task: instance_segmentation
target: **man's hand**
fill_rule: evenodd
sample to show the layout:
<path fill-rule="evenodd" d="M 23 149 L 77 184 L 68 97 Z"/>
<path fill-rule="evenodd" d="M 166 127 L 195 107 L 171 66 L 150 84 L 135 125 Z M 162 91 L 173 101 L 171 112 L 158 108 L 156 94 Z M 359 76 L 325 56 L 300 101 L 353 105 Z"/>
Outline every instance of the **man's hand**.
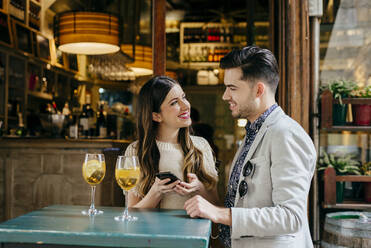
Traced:
<path fill-rule="evenodd" d="M 209 202 L 199 195 L 196 195 L 190 199 L 185 202 L 184 207 L 187 213 L 190 217 L 195 218 L 199 217 L 209 219 L 213 222 L 215 223 L 219 223 L 229 225 L 231 225 L 232 221 L 231 220 L 231 212 L 229 208 L 221 208 L 214 205 Z"/>

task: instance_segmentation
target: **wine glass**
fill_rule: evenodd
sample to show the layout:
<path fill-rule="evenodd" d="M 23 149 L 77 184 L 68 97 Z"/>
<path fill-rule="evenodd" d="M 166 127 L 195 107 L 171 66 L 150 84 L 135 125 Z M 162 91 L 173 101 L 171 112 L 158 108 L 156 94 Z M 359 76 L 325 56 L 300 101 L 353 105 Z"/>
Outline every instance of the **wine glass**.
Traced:
<path fill-rule="evenodd" d="M 125 196 L 125 208 L 124 212 L 122 216 L 116 216 L 114 219 L 117 221 L 136 221 L 138 217 L 130 216 L 128 212 L 128 191 L 134 187 L 137 183 L 139 181 L 140 173 L 139 161 L 137 156 L 118 156 L 116 163 L 115 176 L 116 180 L 118 184 L 122 189 Z"/>
<path fill-rule="evenodd" d="M 103 154 L 87 154 L 86 153 L 84 162 L 82 167 L 82 171 L 83 177 L 86 182 L 91 185 L 91 204 L 89 209 L 87 210 L 83 210 L 82 213 L 83 215 L 87 215 L 91 216 L 104 213 L 100 210 L 96 210 L 94 201 L 95 197 L 95 193 L 96 185 L 100 183 L 103 179 L 105 175 L 106 170 L 106 166 L 104 156 Z"/>

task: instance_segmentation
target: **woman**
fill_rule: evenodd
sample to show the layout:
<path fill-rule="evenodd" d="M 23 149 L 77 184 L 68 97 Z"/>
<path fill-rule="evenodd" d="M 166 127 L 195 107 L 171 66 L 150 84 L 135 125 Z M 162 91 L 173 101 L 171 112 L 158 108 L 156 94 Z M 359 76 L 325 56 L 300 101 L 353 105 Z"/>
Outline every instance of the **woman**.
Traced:
<path fill-rule="evenodd" d="M 137 128 L 138 140 L 128 146 L 125 155 L 137 155 L 140 161 L 141 171 L 140 181 L 134 189 L 129 191 L 128 206 L 138 208 L 154 208 L 183 209 L 184 202 L 196 193 L 215 203 L 218 199 L 216 190 L 217 174 L 211 148 L 204 138 L 189 135 L 189 128 L 191 124 L 190 113 L 190 106 L 180 85 L 173 79 L 163 76 L 157 76 L 148 81 L 140 90 L 138 101 L 137 118 Z M 160 171 L 170 171 L 177 176 L 180 180 L 167 184 L 171 179 L 161 180 L 154 175 Z"/>

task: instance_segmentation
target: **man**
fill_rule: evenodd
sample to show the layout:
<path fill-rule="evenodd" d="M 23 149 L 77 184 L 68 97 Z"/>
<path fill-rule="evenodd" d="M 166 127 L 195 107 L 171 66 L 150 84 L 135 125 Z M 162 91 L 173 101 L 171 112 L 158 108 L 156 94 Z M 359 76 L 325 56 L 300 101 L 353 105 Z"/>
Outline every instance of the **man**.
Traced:
<path fill-rule="evenodd" d="M 220 230 L 220 237 L 227 247 L 248 247 L 261 248 L 265 247 L 280 248 L 300 248 L 313 247 L 310 235 L 307 218 L 307 199 L 311 181 L 314 172 L 316 160 L 316 152 L 312 141 L 300 125 L 285 114 L 275 101 L 275 94 L 279 79 L 278 66 L 273 54 L 268 50 L 250 46 L 239 50 L 235 50 L 226 55 L 220 62 L 220 67 L 225 69 L 224 83 L 226 88 L 222 99 L 228 102 L 233 118 L 247 118 L 246 135 L 241 146 L 237 152 L 233 161 L 224 207 L 219 207 L 211 204 L 200 196 L 195 196 L 187 201 L 184 206 L 188 214 L 192 217 L 208 218 L 214 222 L 222 224 Z"/>

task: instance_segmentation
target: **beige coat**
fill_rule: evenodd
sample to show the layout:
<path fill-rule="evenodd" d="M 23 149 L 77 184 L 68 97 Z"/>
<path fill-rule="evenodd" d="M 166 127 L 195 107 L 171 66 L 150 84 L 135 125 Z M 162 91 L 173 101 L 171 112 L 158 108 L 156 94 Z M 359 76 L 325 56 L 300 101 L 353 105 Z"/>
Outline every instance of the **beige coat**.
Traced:
<path fill-rule="evenodd" d="M 246 157 L 244 164 L 249 160 L 255 165 L 255 172 L 253 176 L 243 177 L 242 172 L 239 181 L 245 180 L 248 184 L 248 193 L 242 199 L 237 191 L 234 208 L 232 208 L 232 226 L 231 230 L 232 248 L 244 247 L 265 248 L 304 248 L 313 247 L 308 225 L 307 212 L 307 198 L 316 162 L 316 152 L 312 141 L 302 127 L 284 113 L 279 106 L 268 116 L 258 133 Z M 233 164 L 234 165 L 242 146 L 241 146 L 234 159 Z"/>

